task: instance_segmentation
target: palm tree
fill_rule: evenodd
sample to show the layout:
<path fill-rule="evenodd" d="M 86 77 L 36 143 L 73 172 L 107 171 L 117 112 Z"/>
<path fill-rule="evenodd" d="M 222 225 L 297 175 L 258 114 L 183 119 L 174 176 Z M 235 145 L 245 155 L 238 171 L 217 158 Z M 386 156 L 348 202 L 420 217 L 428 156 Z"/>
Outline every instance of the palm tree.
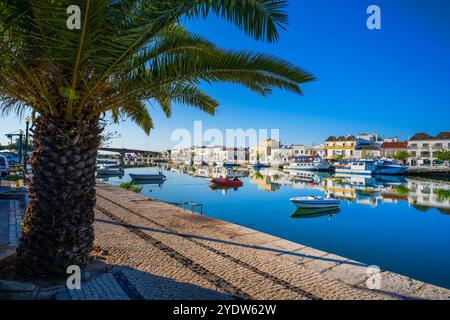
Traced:
<path fill-rule="evenodd" d="M 198 108 L 212 115 L 219 103 L 200 88 L 200 83 L 228 82 L 243 85 L 265 97 L 276 87 L 301 95 L 300 84 L 314 80 L 311 74 L 278 58 L 252 52 L 224 50 L 205 39 L 184 29 L 181 22 L 191 19 L 201 18 L 213 13 L 233 23 L 247 34 L 259 40 L 273 42 L 278 39 L 278 30 L 287 24 L 285 0 L 10 0 L 0 2 L 0 107 L 4 114 L 31 112 L 34 120 L 34 150 L 32 159 L 33 177 L 29 190 L 29 203 L 23 223 L 23 233 L 17 253 L 17 270 L 23 274 L 40 277 L 55 276 L 65 271 L 68 265 L 86 265 L 93 242 L 93 210 L 96 202 L 95 187 L 95 165 L 101 133 L 107 120 L 130 119 L 149 133 L 154 125 L 146 105 L 158 104 L 167 116 L 171 115 L 171 103 L 180 103 Z M 82 11 L 81 27 L 78 31 L 66 28 L 67 8 L 76 3 Z"/>

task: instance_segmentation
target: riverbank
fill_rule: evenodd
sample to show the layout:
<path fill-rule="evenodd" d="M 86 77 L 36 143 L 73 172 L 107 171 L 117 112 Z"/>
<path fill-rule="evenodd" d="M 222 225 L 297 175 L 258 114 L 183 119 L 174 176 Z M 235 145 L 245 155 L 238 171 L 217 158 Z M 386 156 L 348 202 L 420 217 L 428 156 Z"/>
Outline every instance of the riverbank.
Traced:
<path fill-rule="evenodd" d="M 450 291 L 387 271 L 380 272 L 380 286 L 378 290 L 370 290 L 367 286 L 370 273 L 367 265 L 217 219 L 193 214 L 170 204 L 154 200 L 121 188 L 98 182 L 94 229 L 96 237 L 95 245 L 105 256 L 108 271 L 88 278 L 82 284 L 81 290 L 64 291 L 57 294 L 55 298 L 74 300 L 105 300 L 112 299 L 131 300 L 154 299 L 445 299 L 450 299 Z M 11 227 L 20 225 L 20 216 Z"/>
<path fill-rule="evenodd" d="M 441 180 L 450 181 L 450 168 L 440 167 L 409 167 L 407 172 L 407 176 L 433 179 L 437 179 Z"/>
<path fill-rule="evenodd" d="M 111 296 L 127 299 L 398 299 L 450 299 L 450 291 L 386 271 L 381 272 L 381 286 L 379 290 L 369 290 L 366 283 L 370 275 L 367 265 L 246 228 L 213 218 L 192 214 L 175 206 L 148 198 L 104 183 L 98 183 L 95 230 L 96 244 L 109 254 L 108 263 L 114 266 L 112 271 L 98 278 L 88 281 L 80 290 L 67 292 L 66 296 L 59 297 L 69 299 L 106 299 Z"/>

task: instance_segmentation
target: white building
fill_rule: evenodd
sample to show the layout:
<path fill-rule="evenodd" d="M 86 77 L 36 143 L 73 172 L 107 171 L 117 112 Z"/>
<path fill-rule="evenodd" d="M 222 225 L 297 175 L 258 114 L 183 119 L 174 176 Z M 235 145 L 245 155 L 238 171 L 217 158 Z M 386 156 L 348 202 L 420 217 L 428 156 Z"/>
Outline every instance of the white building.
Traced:
<path fill-rule="evenodd" d="M 325 157 L 326 155 L 324 145 L 317 145 L 308 146 L 302 145 L 294 145 L 292 146 L 293 154 L 294 157 L 305 156 L 313 156 L 317 155 L 321 157 Z"/>
<path fill-rule="evenodd" d="M 211 165 L 215 164 L 220 165 L 224 163 L 243 164 L 247 163 L 249 158 L 248 153 L 248 149 L 244 148 L 228 148 L 221 146 L 211 146 L 209 147 L 194 147 L 183 149 L 177 149 L 171 150 L 171 158 L 173 162 L 180 163 L 190 164 L 191 162 L 196 165 L 205 164 L 205 163 Z"/>
<path fill-rule="evenodd" d="M 261 142 L 259 146 L 254 146 L 249 148 L 249 160 L 251 164 L 260 163 L 268 164 L 272 165 L 280 161 L 280 154 L 279 150 L 281 146 L 280 142 L 276 140 L 269 139 Z"/>
<path fill-rule="evenodd" d="M 432 166 L 437 164 L 436 154 L 440 151 L 449 151 L 450 147 L 450 132 L 440 132 L 437 136 L 433 137 L 425 133 L 418 133 L 413 136 L 408 142 L 408 151 L 410 155 L 409 161 L 409 165 L 415 166 L 416 165 L 430 165 Z"/>
<path fill-rule="evenodd" d="M 332 136 L 325 141 L 325 159 L 333 159 L 340 156 L 344 159 L 376 158 L 381 156 L 381 145 L 384 140 L 379 134 L 364 134 L 364 133 L 357 136 L 350 135 L 347 137 L 342 136 L 338 137 Z"/>

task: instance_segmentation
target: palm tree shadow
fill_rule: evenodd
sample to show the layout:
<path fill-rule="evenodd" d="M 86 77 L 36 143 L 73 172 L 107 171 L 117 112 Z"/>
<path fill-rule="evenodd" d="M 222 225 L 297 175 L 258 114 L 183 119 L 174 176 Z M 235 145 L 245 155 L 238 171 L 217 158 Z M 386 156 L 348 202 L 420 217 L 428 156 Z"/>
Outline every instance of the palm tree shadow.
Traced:
<path fill-rule="evenodd" d="M 234 296 L 211 289 L 188 283 L 179 281 L 169 278 L 160 276 L 133 268 L 120 265 L 113 268 L 113 276 L 117 283 L 130 300 L 232 300 L 237 298 Z"/>
<path fill-rule="evenodd" d="M 111 271 L 105 273 L 99 274 L 93 278 L 86 281 L 81 284 L 81 289 L 72 291 L 68 290 L 59 297 L 58 300 L 159 300 L 234 300 L 238 299 L 237 297 L 211 289 L 161 276 L 123 265 L 115 265 Z"/>
<path fill-rule="evenodd" d="M 345 260 L 334 258 L 329 258 L 316 256 L 309 254 L 305 254 L 297 252 L 280 249 L 272 248 L 259 245 L 253 245 L 219 239 L 212 238 L 195 235 L 193 234 L 179 233 L 172 231 L 152 228 L 140 226 L 130 225 L 125 225 L 120 223 L 99 218 L 96 218 L 95 221 L 97 222 L 109 224 L 118 225 L 126 227 L 132 226 L 132 227 L 143 231 L 147 231 L 159 233 L 175 235 L 187 239 L 205 240 L 207 241 L 248 248 L 270 252 L 274 253 L 278 255 L 286 255 L 310 259 L 314 259 L 341 264 L 350 265 L 360 267 L 369 267 L 366 264 L 352 261 Z"/>

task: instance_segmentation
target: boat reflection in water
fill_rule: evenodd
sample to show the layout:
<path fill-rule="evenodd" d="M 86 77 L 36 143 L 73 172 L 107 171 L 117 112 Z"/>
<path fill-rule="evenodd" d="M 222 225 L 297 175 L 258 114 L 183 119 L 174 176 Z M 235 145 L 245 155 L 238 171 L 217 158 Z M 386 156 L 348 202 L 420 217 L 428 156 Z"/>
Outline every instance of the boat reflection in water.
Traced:
<path fill-rule="evenodd" d="M 341 212 L 342 211 L 338 208 L 307 208 L 309 209 L 303 208 L 298 208 L 291 214 L 291 218 L 297 219 L 301 219 L 316 218 L 321 217 L 328 216 L 330 220 L 334 217 L 333 216 Z"/>
<path fill-rule="evenodd" d="M 209 186 L 209 189 L 213 191 L 222 191 L 223 194 L 225 194 L 230 190 L 239 191 L 237 190 L 241 187 L 236 186 L 232 186 L 220 185 L 214 184 Z"/>
<path fill-rule="evenodd" d="M 131 184 L 139 186 L 153 186 L 162 187 L 162 186 L 166 180 L 133 180 L 132 179 Z"/>
<path fill-rule="evenodd" d="M 97 179 L 98 179 L 105 182 L 109 181 L 110 178 L 117 178 L 122 179 L 124 176 L 124 172 L 115 174 L 110 174 L 104 175 L 106 174 L 101 174 L 97 173 L 96 178 Z"/>

